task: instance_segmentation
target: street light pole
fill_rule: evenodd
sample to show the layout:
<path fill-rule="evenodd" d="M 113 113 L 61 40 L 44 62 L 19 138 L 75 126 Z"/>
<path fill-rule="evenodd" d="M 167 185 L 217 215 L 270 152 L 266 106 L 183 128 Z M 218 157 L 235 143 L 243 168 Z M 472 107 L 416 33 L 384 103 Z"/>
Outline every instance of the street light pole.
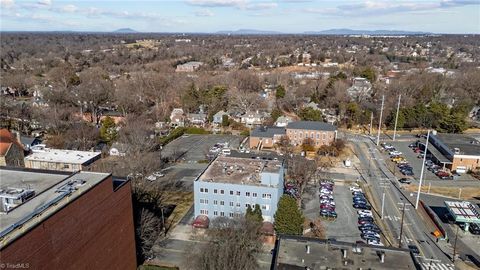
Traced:
<path fill-rule="evenodd" d="M 395 122 L 394 128 L 393 141 L 395 141 L 396 135 L 397 125 L 399 112 L 401 97 L 401 93 L 399 96 L 397 107 Z"/>
<path fill-rule="evenodd" d="M 455 262 L 456 252 L 457 241 L 458 235 L 458 231 L 459 227 L 457 224 L 456 229 L 456 234 L 454 243 L 453 256 L 452 260 L 453 264 Z"/>
<path fill-rule="evenodd" d="M 426 159 L 427 154 L 430 131 L 431 130 L 428 130 L 425 147 L 424 151 L 424 155 L 423 160 L 421 172 L 419 182 L 416 201 L 415 205 L 415 209 L 418 209 L 418 205 L 419 201 L 421 188 L 423 180 L 424 175 L 424 171 Z"/>
<path fill-rule="evenodd" d="M 384 188 L 382 196 L 382 200 L 381 213 L 381 218 L 383 221 L 384 215 L 384 209 L 385 193 L 385 188 Z"/>
<path fill-rule="evenodd" d="M 381 125 L 383 113 L 384 105 L 384 95 L 382 95 L 381 111 L 380 112 L 379 125 L 377 135 L 377 139 L 376 143 L 377 147 L 379 145 L 380 137 Z"/>
<path fill-rule="evenodd" d="M 371 113 L 370 119 L 371 117 L 370 122 L 369 131 L 369 135 L 373 134 L 372 133 L 373 118 L 373 110 Z"/>
<path fill-rule="evenodd" d="M 400 233 L 399 244 L 399 248 L 400 248 L 403 246 L 401 245 L 402 241 L 403 227 L 405 211 L 406 204 L 407 203 L 403 202 L 402 214 L 401 223 Z"/>

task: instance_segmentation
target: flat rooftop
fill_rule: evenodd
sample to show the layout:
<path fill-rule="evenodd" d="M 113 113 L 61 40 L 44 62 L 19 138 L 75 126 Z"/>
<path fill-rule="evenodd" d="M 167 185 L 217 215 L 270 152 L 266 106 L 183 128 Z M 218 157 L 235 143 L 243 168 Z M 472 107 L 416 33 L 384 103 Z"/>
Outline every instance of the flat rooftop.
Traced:
<path fill-rule="evenodd" d="M 464 134 L 457 134 L 437 133 L 435 136 L 441 140 L 446 146 L 454 152 L 454 148 L 460 148 L 460 154 L 465 155 L 475 155 L 480 156 L 480 142 L 474 138 Z"/>
<path fill-rule="evenodd" d="M 277 256 L 275 259 L 273 269 L 284 270 L 289 269 L 313 269 L 311 270 L 323 269 L 390 269 L 394 266 L 395 269 L 416 269 L 415 264 L 409 250 L 384 247 L 378 247 L 367 245 L 358 245 L 351 243 L 316 239 L 312 238 L 288 236 L 281 236 L 277 248 Z M 384 262 L 380 261 L 383 253 Z M 309 253 L 306 252 L 309 248 Z"/>
<path fill-rule="evenodd" d="M 467 201 L 462 202 L 454 201 L 446 201 L 444 202 L 447 207 L 447 208 L 457 222 L 480 223 L 480 215 L 474 204 L 471 203 Z"/>
<path fill-rule="evenodd" d="M 0 188 L 2 192 L 8 189 L 29 190 L 33 190 L 35 193 L 33 197 L 7 212 L 0 212 L 0 249 L 14 239 L 22 234 L 30 228 L 41 222 L 45 219 L 82 194 L 110 176 L 110 174 L 104 173 L 87 172 L 83 171 L 75 173 L 67 173 L 63 172 L 20 168 L 0 167 Z"/>
<path fill-rule="evenodd" d="M 273 160 L 263 159 L 259 157 L 252 156 L 251 158 L 247 158 L 226 156 L 218 156 L 208 167 L 198 179 L 199 181 L 208 182 L 229 183 L 234 184 L 261 185 L 261 178 L 260 174 L 263 172 L 274 173 L 279 173 L 282 166 L 282 161 L 278 160 Z"/>
<path fill-rule="evenodd" d="M 101 152 L 77 151 L 73 150 L 69 150 L 55 149 L 46 148 L 42 150 L 36 150 L 31 154 L 25 157 L 25 160 L 36 161 L 40 161 L 56 163 L 81 164 L 83 164 L 93 159 L 97 159 L 101 156 Z"/>

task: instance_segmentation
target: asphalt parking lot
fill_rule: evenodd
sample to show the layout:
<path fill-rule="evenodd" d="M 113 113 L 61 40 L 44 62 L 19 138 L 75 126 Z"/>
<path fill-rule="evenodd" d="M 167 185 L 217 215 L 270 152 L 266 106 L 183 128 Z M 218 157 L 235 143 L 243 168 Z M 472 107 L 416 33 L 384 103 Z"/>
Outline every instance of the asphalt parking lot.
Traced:
<path fill-rule="evenodd" d="M 357 225 L 358 217 L 356 209 L 353 208 L 352 203 L 352 195 L 347 186 L 343 185 L 343 183 L 336 182 L 334 189 L 334 198 L 336 205 L 337 219 L 333 221 L 326 220 L 324 223 L 327 231 L 327 238 L 333 238 L 339 241 L 356 242 L 354 241 L 362 240 L 360 237 L 360 232 Z"/>
<path fill-rule="evenodd" d="M 208 154 L 210 148 L 214 146 L 217 143 L 223 143 L 228 142 L 230 148 L 237 149 L 244 138 L 240 136 L 228 135 L 215 135 L 211 134 L 209 135 L 185 135 L 171 142 L 165 146 L 162 150 L 162 157 L 169 157 L 175 155 L 180 155 L 182 160 L 194 163 L 198 161 L 207 159 L 206 155 Z"/>
<path fill-rule="evenodd" d="M 416 157 L 420 154 L 414 152 L 408 145 L 415 142 L 416 138 L 410 141 L 405 141 L 387 142 L 396 148 L 396 150 L 402 152 L 405 158 L 413 168 L 414 176 L 414 183 L 418 184 L 418 182 L 420 177 L 423 159 Z M 464 185 L 462 186 L 478 185 L 478 180 L 472 179 L 474 178 L 467 174 L 463 174 L 456 180 L 442 180 L 430 171 L 425 168 L 424 173 L 424 180 L 431 182 L 432 184 L 451 185 Z M 406 177 L 399 170 L 395 164 L 395 176 L 398 178 Z M 384 150 L 383 151 L 386 160 L 390 160 L 389 156 L 388 151 Z M 394 167 L 393 162 L 388 162 L 390 169 Z"/>

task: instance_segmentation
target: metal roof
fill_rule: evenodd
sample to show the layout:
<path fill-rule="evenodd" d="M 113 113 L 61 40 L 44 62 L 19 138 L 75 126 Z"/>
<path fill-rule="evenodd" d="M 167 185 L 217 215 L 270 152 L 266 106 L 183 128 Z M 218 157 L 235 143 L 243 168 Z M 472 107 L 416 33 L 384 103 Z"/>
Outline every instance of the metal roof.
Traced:
<path fill-rule="evenodd" d="M 276 135 L 282 135 L 286 133 L 285 130 L 285 128 L 281 127 L 267 127 L 263 126 L 255 129 L 251 132 L 251 137 L 269 138 L 273 138 L 275 134 Z"/>
<path fill-rule="evenodd" d="M 473 204 L 467 201 L 460 202 L 456 201 L 446 201 L 444 202 L 448 210 L 455 220 L 457 222 L 476 223 L 480 223 L 480 215 L 478 211 Z"/>

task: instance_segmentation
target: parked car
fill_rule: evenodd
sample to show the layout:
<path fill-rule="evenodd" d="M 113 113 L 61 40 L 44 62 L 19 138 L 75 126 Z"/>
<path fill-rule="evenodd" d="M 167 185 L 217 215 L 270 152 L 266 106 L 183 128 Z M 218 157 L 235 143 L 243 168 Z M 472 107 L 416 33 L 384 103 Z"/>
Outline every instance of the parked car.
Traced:
<path fill-rule="evenodd" d="M 369 239 L 371 240 L 367 240 L 367 244 L 375 246 L 384 246 L 380 241 Z"/>
<path fill-rule="evenodd" d="M 373 213 L 369 210 L 359 210 L 358 209 L 357 214 L 362 215 L 360 214 L 368 215 L 372 216 Z"/>
<path fill-rule="evenodd" d="M 361 235 L 361 238 L 368 241 L 370 240 L 374 240 L 375 241 L 380 242 L 380 238 L 378 237 L 376 237 L 372 235 Z"/>
<path fill-rule="evenodd" d="M 337 218 L 337 213 L 334 211 L 329 211 L 321 210 L 320 212 L 320 216 L 325 217 Z"/>
<path fill-rule="evenodd" d="M 363 217 L 358 217 L 358 220 L 374 222 L 374 221 L 373 217 L 369 216 L 365 216 Z"/>
<path fill-rule="evenodd" d="M 377 233 L 370 231 L 365 231 L 367 232 L 363 232 L 361 235 L 362 239 L 364 237 L 362 236 L 373 237 L 380 238 L 380 235 Z"/>
<path fill-rule="evenodd" d="M 321 200 L 320 202 L 321 204 L 325 204 L 335 206 L 335 202 L 332 200 Z"/>
<path fill-rule="evenodd" d="M 335 206 L 325 204 L 321 204 L 320 207 L 320 209 L 325 209 L 333 211 L 335 210 Z"/>
<path fill-rule="evenodd" d="M 326 199 L 330 200 L 333 200 L 334 197 L 332 195 L 324 194 L 319 196 L 320 200 L 328 200 Z"/>
<path fill-rule="evenodd" d="M 402 178 L 398 180 L 400 181 L 398 182 L 405 184 L 411 184 L 411 179 L 406 178 Z"/>
<path fill-rule="evenodd" d="M 369 227 L 368 226 L 360 228 L 360 230 L 362 233 L 365 232 L 372 232 L 379 233 L 382 231 L 377 227 Z"/>
<path fill-rule="evenodd" d="M 471 225 L 470 223 L 469 230 L 472 234 L 479 235 L 480 235 L 480 225 L 473 223 Z"/>
<path fill-rule="evenodd" d="M 367 204 L 359 203 L 354 203 L 353 206 L 354 208 L 359 209 L 367 210 L 371 210 L 371 206 Z"/>

